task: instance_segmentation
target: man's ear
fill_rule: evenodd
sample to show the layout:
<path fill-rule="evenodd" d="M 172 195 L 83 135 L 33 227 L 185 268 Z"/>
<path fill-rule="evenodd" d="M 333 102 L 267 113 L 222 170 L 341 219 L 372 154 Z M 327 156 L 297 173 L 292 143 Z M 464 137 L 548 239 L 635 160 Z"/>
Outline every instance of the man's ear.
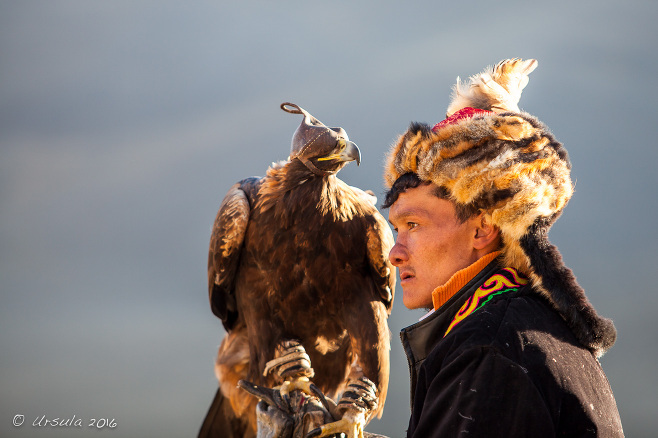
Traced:
<path fill-rule="evenodd" d="M 476 225 L 473 243 L 474 249 L 481 250 L 491 246 L 493 250 L 497 249 L 499 242 L 499 237 L 500 233 L 499 228 L 491 224 L 487 216 L 483 213 L 482 213 L 476 217 Z"/>

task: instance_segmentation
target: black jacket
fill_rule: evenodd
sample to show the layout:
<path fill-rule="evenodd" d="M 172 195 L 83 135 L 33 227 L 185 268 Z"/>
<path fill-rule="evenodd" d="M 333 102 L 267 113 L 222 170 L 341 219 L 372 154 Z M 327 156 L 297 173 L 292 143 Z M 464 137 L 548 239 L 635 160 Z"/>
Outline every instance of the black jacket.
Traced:
<path fill-rule="evenodd" d="M 580 436 L 621 437 L 623 433 L 617 406 L 608 382 L 596 357 L 577 340 L 572 330 L 546 299 L 512 269 L 501 269 L 494 260 L 438 310 L 424 320 L 402 330 L 401 337 L 410 365 L 412 412 L 408 430 L 408 437 L 533 437 Z"/>

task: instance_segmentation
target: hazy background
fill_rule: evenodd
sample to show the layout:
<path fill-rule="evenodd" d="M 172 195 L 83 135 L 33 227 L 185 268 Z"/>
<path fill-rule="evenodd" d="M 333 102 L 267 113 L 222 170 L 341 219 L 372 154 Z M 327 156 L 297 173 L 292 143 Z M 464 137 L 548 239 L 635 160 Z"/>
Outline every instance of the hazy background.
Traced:
<path fill-rule="evenodd" d="M 288 157 L 290 139 L 301 119 L 278 109 L 281 101 L 297 102 L 329 126 L 343 126 L 362 150 L 362 166 L 348 165 L 339 176 L 349 183 L 382 194 L 383 155 L 412 120 L 434 123 L 443 118 L 453 83 L 509 56 L 539 59 L 519 106 L 545 122 L 571 153 L 576 193 L 550 235 L 599 312 L 615 320 L 620 337 L 602 362 L 616 397 L 627 437 L 656 436 L 657 419 L 656 276 L 658 145 L 656 141 L 658 4 L 655 0 L 640 1 L 468 2 L 284 2 L 60 1 L 0 0 L 0 435 L 4 437 L 76 436 L 141 437 L 193 437 L 197 433 L 216 388 L 212 362 L 224 331 L 207 304 L 206 259 L 211 224 L 224 194 L 236 180 L 264 173 L 270 162 Z M 367 430 L 403 437 L 409 414 L 408 371 L 397 333 L 423 314 L 404 309 L 399 289 L 392 317 L 392 380 L 383 420 L 372 423 Z M 56 430 L 30 426 L 41 415 L 51 418 L 83 418 L 85 427 Z M 98 432 L 86 427 L 89 418 L 116 418 L 117 428 Z M 18 429 L 11 425 L 15 414 L 25 414 L 25 424 Z"/>

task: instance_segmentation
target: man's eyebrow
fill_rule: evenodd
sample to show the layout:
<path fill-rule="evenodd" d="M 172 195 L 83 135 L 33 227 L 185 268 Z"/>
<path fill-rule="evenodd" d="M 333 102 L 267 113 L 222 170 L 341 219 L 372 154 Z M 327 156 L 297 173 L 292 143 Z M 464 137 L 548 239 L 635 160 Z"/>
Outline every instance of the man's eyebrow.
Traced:
<path fill-rule="evenodd" d="M 410 209 L 404 210 L 394 215 L 393 219 L 397 221 L 401 221 L 409 217 L 423 217 L 428 215 L 428 212 L 421 208 Z M 391 220 L 391 216 L 389 213 L 389 223 L 393 224 L 393 221 Z"/>

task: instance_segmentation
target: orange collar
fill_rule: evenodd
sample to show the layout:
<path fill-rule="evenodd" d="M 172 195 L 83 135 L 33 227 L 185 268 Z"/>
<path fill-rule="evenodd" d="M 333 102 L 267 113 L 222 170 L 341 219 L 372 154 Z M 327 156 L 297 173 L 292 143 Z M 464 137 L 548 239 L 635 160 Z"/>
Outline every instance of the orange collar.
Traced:
<path fill-rule="evenodd" d="M 446 302 L 457 292 L 461 289 L 487 265 L 499 255 L 501 254 L 501 251 L 495 251 L 482 257 L 469 266 L 458 271 L 443 285 L 436 288 L 432 293 L 433 306 L 435 310 L 442 306 Z"/>

